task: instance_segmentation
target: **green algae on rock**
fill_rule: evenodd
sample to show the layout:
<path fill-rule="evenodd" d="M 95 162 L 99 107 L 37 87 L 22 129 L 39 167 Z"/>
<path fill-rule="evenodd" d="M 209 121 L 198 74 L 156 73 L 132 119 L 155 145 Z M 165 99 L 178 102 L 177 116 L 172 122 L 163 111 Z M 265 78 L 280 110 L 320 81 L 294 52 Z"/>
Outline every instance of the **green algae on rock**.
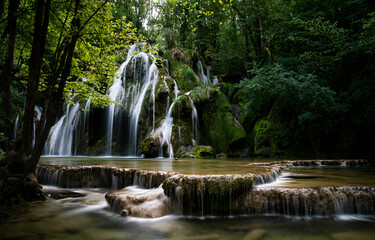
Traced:
<path fill-rule="evenodd" d="M 193 151 L 193 155 L 197 158 L 213 158 L 214 156 L 214 151 L 212 147 L 210 146 L 204 146 L 200 145 L 200 146 L 195 147 Z"/>

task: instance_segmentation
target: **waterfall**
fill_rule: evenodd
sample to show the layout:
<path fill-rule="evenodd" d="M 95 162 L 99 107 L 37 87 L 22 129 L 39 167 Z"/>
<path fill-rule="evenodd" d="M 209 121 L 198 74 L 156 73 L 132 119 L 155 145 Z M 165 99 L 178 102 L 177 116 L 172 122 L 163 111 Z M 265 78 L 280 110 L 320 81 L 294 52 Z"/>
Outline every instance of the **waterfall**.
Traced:
<path fill-rule="evenodd" d="M 163 157 L 164 156 L 163 149 L 163 145 L 167 143 L 169 156 L 171 158 L 175 157 L 174 156 L 173 147 L 171 141 L 172 134 L 173 122 L 172 111 L 175 103 L 178 98 L 179 90 L 177 84 L 175 80 L 173 80 L 174 82 L 174 89 L 175 97 L 173 102 L 169 108 L 168 107 L 169 104 L 167 104 L 168 111 L 165 119 L 161 127 L 161 136 L 162 134 L 160 149 L 159 153 L 159 157 Z"/>
<path fill-rule="evenodd" d="M 13 132 L 13 136 L 14 148 L 16 147 L 17 136 L 17 132 L 19 120 L 19 115 L 17 115 L 14 126 Z"/>
<path fill-rule="evenodd" d="M 257 188 L 250 191 L 246 197 L 245 204 L 242 205 L 242 211 L 246 211 L 250 213 L 261 214 L 281 214 L 301 216 L 343 214 L 374 214 L 375 210 L 375 196 L 373 188 L 361 187 L 325 187 L 321 188 L 314 188 L 292 189 L 285 188 L 257 189 Z"/>
<path fill-rule="evenodd" d="M 197 146 L 198 127 L 198 114 L 194 104 L 194 102 L 190 97 L 190 92 L 188 92 L 184 94 L 187 96 L 188 96 L 191 104 L 192 110 L 192 122 L 193 136 L 192 141 L 194 146 Z"/>
<path fill-rule="evenodd" d="M 153 115 L 155 114 L 155 89 L 158 78 L 158 69 L 155 62 L 150 63 L 150 58 L 154 59 L 154 56 L 145 52 L 137 45 L 133 45 L 129 50 L 126 60 L 121 65 L 117 72 L 116 76 L 112 85 L 109 89 L 109 95 L 110 99 L 116 102 L 110 105 L 107 109 L 107 130 L 106 151 L 106 155 L 112 155 L 113 135 L 114 132 L 119 133 L 120 128 L 116 123 L 115 118 L 123 115 L 122 109 L 126 110 L 128 118 L 128 129 L 129 133 L 128 138 L 128 156 L 137 156 L 137 146 L 138 124 L 139 119 L 144 101 L 151 86 L 151 98 L 153 105 Z M 153 116 L 153 129 L 155 124 L 155 116 Z"/>
<path fill-rule="evenodd" d="M 44 155 L 55 155 L 100 154 L 108 156 L 118 155 L 125 156 L 140 156 L 138 144 L 146 137 L 157 130 L 161 146 L 168 145 L 168 150 L 162 147 L 158 156 L 164 156 L 163 151 L 168 151 L 169 157 L 174 156 L 171 138 L 172 138 L 173 120 L 172 114 L 174 103 L 178 98 L 180 91 L 176 82 L 173 78 L 174 87 L 169 87 L 170 81 L 166 78 L 159 80 L 159 70 L 156 64 L 156 57 L 149 52 L 142 49 L 142 45 L 134 45 L 129 48 L 126 59 L 120 66 L 117 71 L 112 84 L 108 89 L 108 97 L 112 102 L 105 110 L 104 114 L 97 110 L 90 112 L 90 97 L 85 105 L 79 106 L 78 102 L 73 106 L 67 106 L 65 114 L 51 129 L 45 148 Z M 192 145 L 196 147 L 198 136 L 198 114 L 192 99 L 188 95 L 192 111 Z M 205 75 L 202 62 L 198 62 L 199 74 L 206 84 L 211 84 L 209 70 Z M 167 102 L 164 114 L 159 108 L 165 104 L 159 104 L 160 99 Z M 84 109 L 83 114 L 78 110 Z M 169 63 L 165 61 L 167 68 Z M 104 126 L 103 130 L 100 126 Z"/>
<path fill-rule="evenodd" d="M 35 112 L 37 112 L 37 116 L 36 116 L 39 121 L 41 118 L 42 111 L 41 107 L 36 105 L 34 109 Z M 32 145 L 34 148 L 35 142 L 36 130 L 36 126 L 35 121 L 34 119 L 33 126 L 33 141 Z"/>
<path fill-rule="evenodd" d="M 121 189 L 128 186 L 136 186 L 149 189 L 160 186 L 166 179 L 172 175 L 171 173 L 162 171 L 149 171 L 134 169 L 130 169 L 102 166 L 55 166 L 39 165 L 36 170 L 35 174 L 40 184 L 50 185 L 67 188 L 80 188 L 95 187 L 117 189 Z"/>
<path fill-rule="evenodd" d="M 163 151 L 163 145 L 166 144 L 167 144 L 168 148 L 169 157 L 172 158 L 174 157 L 173 148 L 171 143 L 172 129 L 173 125 L 173 121 L 172 112 L 175 101 L 171 104 L 171 105 L 168 111 L 168 113 L 161 127 L 161 132 L 162 136 L 160 148 L 161 148 L 159 152 L 159 157 L 163 157 L 164 156 Z"/>
<path fill-rule="evenodd" d="M 34 118 L 33 125 L 33 140 L 32 145 L 34 148 L 35 142 L 36 128 L 35 117 L 38 119 L 39 120 L 41 119 L 42 109 L 41 107 L 36 105 L 34 109 L 34 111 L 36 112 L 36 116 L 35 115 Z M 17 137 L 17 133 L 19 121 L 19 115 L 17 115 L 14 126 L 13 130 L 13 134 L 14 148 L 16 145 Z"/>
<path fill-rule="evenodd" d="M 66 113 L 51 129 L 44 151 L 46 155 L 72 155 L 72 150 L 73 142 L 75 131 L 74 131 L 78 126 L 79 121 L 80 117 L 80 105 L 78 102 L 73 106 L 67 105 Z"/>
<path fill-rule="evenodd" d="M 198 70 L 198 74 L 203 84 L 207 84 L 211 85 L 210 79 L 209 78 L 204 72 L 203 66 L 201 61 L 199 60 L 197 63 Z"/>
<path fill-rule="evenodd" d="M 125 79 L 126 72 L 126 68 L 135 53 L 138 49 L 138 45 L 132 45 L 128 51 L 127 57 L 125 61 L 121 65 L 117 71 L 112 85 L 109 89 L 109 98 L 113 101 L 118 103 L 122 103 L 125 95 L 125 91 L 124 87 L 126 78 Z M 106 155 L 111 155 L 112 151 L 113 123 L 114 125 L 114 115 L 119 112 L 120 107 L 113 102 L 107 109 L 107 132 L 106 151 Z M 116 113 L 114 112 L 116 108 Z"/>
<path fill-rule="evenodd" d="M 133 156 L 137 156 L 137 140 L 138 126 L 138 122 L 140 115 L 142 106 L 148 89 L 154 82 L 158 80 L 158 69 L 155 63 L 148 67 L 148 56 L 144 52 L 141 56 L 146 60 L 146 64 L 145 68 L 146 72 L 146 77 L 142 86 L 139 91 L 135 92 L 130 108 L 130 123 L 129 132 L 130 130 L 129 139 L 129 155 Z"/>

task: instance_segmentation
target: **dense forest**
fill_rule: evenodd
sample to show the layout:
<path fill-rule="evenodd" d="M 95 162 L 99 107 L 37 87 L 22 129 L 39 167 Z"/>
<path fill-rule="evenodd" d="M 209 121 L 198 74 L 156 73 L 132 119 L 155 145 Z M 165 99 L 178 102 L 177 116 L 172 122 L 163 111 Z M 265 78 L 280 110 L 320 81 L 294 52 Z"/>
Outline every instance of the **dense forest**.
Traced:
<path fill-rule="evenodd" d="M 114 72 L 125 59 L 127 50 L 132 44 L 147 42 L 159 60 L 168 59 L 172 76 L 182 90 L 208 95 L 208 100 L 192 99 L 197 103 L 202 141 L 214 146 L 217 154 L 223 152 L 232 156 L 294 157 L 373 157 L 372 147 L 375 143 L 373 136 L 375 132 L 375 36 L 375 3 L 369 0 L 331 1 L 239 0 L 169 0 L 161 1 L 139 0 L 96 1 L 80 0 L 63 1 L 45 0 L 0 0 L 0 49 L 1 109 L 0 114 L 1 156 L 15 148 L 13 128 L 16 120 L 20 122 L 18 156 L 25 163 L 22 172 L 34 171 L 50 130 L 62 113 L 65 101 L 71 103 L 72 92 L 83 101 L 90 98 L 92 106 L 99 108 L 107 106 L 111 101 L 106 93 L 113 82 Z M 205 89 L 199 82 L 193 81 L 197 69 L 195 64 L 198 59 L 217 79 L 218 83 Z M 228 136 L 224 131 L 232 131 L 221 121 L 226 121 L 226 115 L 220 114 L 221 109 L 227 109 L 242 126 L 246 136 Z M 41 118 L 35 121 L 35 104 L 43 107 Z M 212 107 L 207 107 L 207 101 L 213 103 Z"/>

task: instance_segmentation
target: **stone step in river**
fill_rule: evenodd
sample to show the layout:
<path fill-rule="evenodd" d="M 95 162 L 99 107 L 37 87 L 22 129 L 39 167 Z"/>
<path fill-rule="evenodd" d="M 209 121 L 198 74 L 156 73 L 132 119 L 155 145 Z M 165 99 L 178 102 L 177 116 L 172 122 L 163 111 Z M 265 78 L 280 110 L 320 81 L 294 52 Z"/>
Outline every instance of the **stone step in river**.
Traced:
<path fill-rule="evenodd" d="M 274 214 L 307 215 L 354 214 L 374 214 L 374 186 L 351 185 L 354 187 L 340 187 L 334 186 L 322 188 L 300 188 L 294 189 L 264 188 L 265 185 L 275 182 L 284 171 L 288 171 L 298 166 L 303 166 L 301 169 L 311 166 L 324 169 L 331 166 L 342 168 L 356 168 L 369 163 L 365 160 L 310 160 L 308 161 L 280 161 L 264 163 L 249 163 L 248 172 L 238 173 L 238 169 L 233 173 L 223 174 L 191 174 L 169 171 L 163 171 L 162 167 L 155 171 L 116 167 L 102 166 L 75 166 L 39 165 L 36 173 L 40 184 L 59 186 L 66 188 L 109 188 L 115 190 L 106 194 L 106 200 L 114 211 L 123 215 L 146 217 L 159 217 L 171 214 L 193 215 L 197 216 L 216 215 L 225 216 L 243 214 L 259 214 L 270 213 Z"/>

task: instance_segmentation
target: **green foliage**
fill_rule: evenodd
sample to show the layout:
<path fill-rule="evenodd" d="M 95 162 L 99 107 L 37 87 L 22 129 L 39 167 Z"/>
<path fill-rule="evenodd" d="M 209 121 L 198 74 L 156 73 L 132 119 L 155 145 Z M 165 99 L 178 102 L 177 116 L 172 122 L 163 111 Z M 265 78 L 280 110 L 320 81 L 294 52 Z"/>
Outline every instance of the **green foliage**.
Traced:
<path fill-rule="evenodd" d="M 374 49 L 373 47 L 375 44 L 375 12 L 373 12 L 368 14 L 368 19 L 365 20 L 363 24 L 363 32 L 361 33 L 360 40 L 359 42 L 361 47 L 363 47 L 366 52 L 369 53 L 374 53 Z"/>
<path fill-rule="evenodd" d="M 182 70 L 182 74 L 186 79 L 190 80 L 193 80 L 195 76 L 195 72 L 190 68 L 185 68 Z"/>
<path fill-rule="evenodd" d="M 341 60 L 348 50 L 348 31 L 338 27 L 336 23 L 332 23 L 320 17 L 312 20 L 304 20 L 295 18 L 290 22 L 300 29 L 290 34 L 289 38 L 299 49 L 299 56 L 302 66 L 310 70 L 316 71 L 319 74 L 329 75 Z"/>
<path fill-rule="evenodd" d="M 316 76 L 309 74 L 297 73 L 292 71 L 288 71 L 279 66 L 274 67 L 263 67 L 253 71 L 254 77 L 250 80 L 245 78 L 240 84 L 244 89 L 245 94 L 249 100 L 245 108 L 248 115 L 256 114 L 260 117 L 259 113 L 266 117 L 270 111 L 269 118 L 273 121 L 291 127 L 300 135 L 309 139 L 317 152 L 319 150 L 320 138 L 328 135 L 332 131 L 338 115 L 344 110 L 344 106 L 338 102 L 335 92 L 326 87 L 323 87 L 318 84 Z"/>

